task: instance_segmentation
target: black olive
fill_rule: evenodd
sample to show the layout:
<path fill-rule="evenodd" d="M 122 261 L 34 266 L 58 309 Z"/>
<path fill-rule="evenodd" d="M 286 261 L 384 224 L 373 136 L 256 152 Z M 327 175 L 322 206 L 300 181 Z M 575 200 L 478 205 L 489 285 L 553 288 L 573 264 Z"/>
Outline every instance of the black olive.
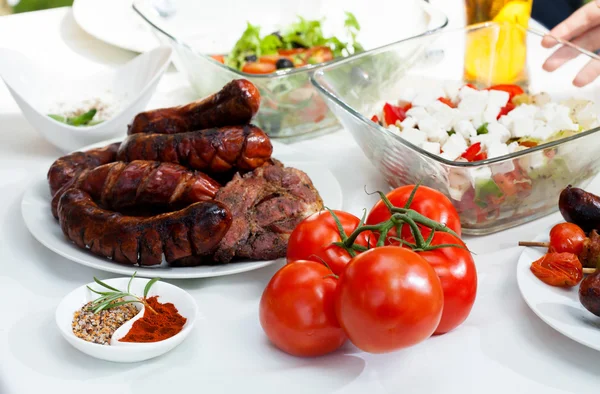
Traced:
<path fill-rule="evenodd" d="M 273 35 L 279 38 L 279 40 L 283 42 L 283 38 L 280 33 L 279 31 L 276 31 L 270 34 Z"/>
<path fill-rule="evenodd" d="M 254 55 L 249 55 L 244 58 L 245 61 L 250 62 L 256 62 L 258 60 L 256 55 L 252 54 Z"/>
<path fill-rule="evenodd" d="M 281 57 L 283 58 L 279 58 L 276 63 L 276 68 L 279 69 L 292 68 L 295 66 L 294 65 L 291 60 L 290 60 L 287 58 Z"/>
<path fill-rule="evenodd" d="M 292 47 L 295 48 L 300 48 L 305 49 L 308 48 L 304 45 L 300 43 L 296 42 L 292 42 Z"/>

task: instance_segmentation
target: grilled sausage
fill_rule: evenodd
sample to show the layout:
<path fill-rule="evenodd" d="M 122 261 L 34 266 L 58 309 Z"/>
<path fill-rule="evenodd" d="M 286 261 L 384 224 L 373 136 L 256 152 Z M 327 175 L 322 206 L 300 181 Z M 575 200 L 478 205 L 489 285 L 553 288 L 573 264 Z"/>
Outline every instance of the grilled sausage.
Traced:
<path fill-rule="evenodd" d="M 573 223 L 582 228 L 586 233 L 594 229 L 600 230 L 600 197 L 579 188 L 575 188 L 568 185 L 561 193 L 559 199 L 559 209 L 565 221 Z"/>
<path fill-rule="evenodd" d="M 230 81 L 218 92 L 204 99 L 182 106 L 149 111 L 138 114 L 128 128 L 128 135 L 140 133 L 155 134 L 172 134 L 216 127 L 222 127 L 248 123 L 257 112 L 260 104 L 260 95 L 258 89 L 250 82 L 244 79 Z"/>
<path fill-rule="evenodd" d="M 116 154 L 119 147 L 120 143 L 114 143 L 105 147 L 91 150 L 84 152 L 77 152 L 61 157 L 54 162 L 50 168 L 47 177 L 49 183 L 51 195 L 52 196 L 66 184 L 73 181 L 82 170 L 94 168 L 107 163 L 114 162 L 116 158 Z"/>
<path fill-rule="evenodd" d="M 272 152 L 272 147 L 269 137 L 258 127 L 251 125 L 235 126 L 169 135 L 161 134 L 136 134 L 127 137 L 120 146 L 117 156 L 118 161 L 151 160 L 180 164 L 192 169 L 206 171 L 210 173 L 221 173 L 233 170 L 249 171 L 261 166 L 270 159 Z"/>
<path fill-rule="evenodd" d="M 215 201 L 204 201 L 193 204 L 179 211 L 144 218 L 127 216 L 100 208 L 92 199 L 88 193 L 78 189 L 69 189 L 61 196 L 58 207 L 59 221 L 64 235 L 79 247 L 89 249 L 92 253 L 123 264 L 149 266 L 161 264 L 163 253 L 167 262 L 171 262 L 191 256 L 204 256 L 212 253 L 231 225 L 231 215 L 224 205 Z"/>
<path fill-rule="evenodd" d="M 87 193 L 104 208 L 117 211 L 128 208 L 135 207 L 139 209 L 151 208 L 156 209 L 179 209 L 190 204 L 200 201 L 213 199 L 221 185 L 203 173 L 191 171 L 184 167 L 175 164 L 150 161 L 134 161 L 130 163 L 116 162 L 110 163 L 91 169 L 83 170 L 76 178 L 75 182 L 69 182 L 54 195 L 52 202 L 52 213 L 58 219 L 57 207 L 61 194 L 70 188 L 79 188 Z"/>

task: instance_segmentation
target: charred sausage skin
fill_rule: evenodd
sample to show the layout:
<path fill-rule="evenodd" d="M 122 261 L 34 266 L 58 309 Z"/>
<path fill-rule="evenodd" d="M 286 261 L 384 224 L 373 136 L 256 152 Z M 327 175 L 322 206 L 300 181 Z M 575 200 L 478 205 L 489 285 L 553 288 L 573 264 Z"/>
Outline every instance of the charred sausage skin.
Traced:
<path fill-rule="evenodd" d="M 127 137 L 120 147 L 116 157 L 118 161 L 149 160 L 179 164 L 193 169 L 205 171 L 212 173 L 221 173 L 233 170 L 250 171 L 259 167 L 270 160 L 273 148 L 269 138 L 260 128 L 252 125 L 232 126 L 170 135 L 162 134 L 136 134 Z"/>
<path fill-rule="evenodd" d="M 52 164 L 48 172 L 47 177 L 49 183 L 51 195 L 52 196 L 67 183 L 71 182 L 84 170 L 94 168 L 115 161 L 120 142 L 114 143 L 102 148 L 93 149 L 85 152 L 76 152 L 59 158 Z"/>
<path fill-rule="evenodd" d="M 224 205 L 215 201 L 206 201 L 195 203 L 181 210 L 145 218 L 127 216 L 100 208 L 92 199 L 88 193 L 78 189 L 68 189 L 60 198 L 58 209 L 59 222 L 64 235 L 81 248 L 88 249 L 92 253 L 123 264 L 149 266 L 161 264 L 163 253 L 168 263 L 175 262 L 180 259 L 192 256 L 202 256 L 212 254 L 231 225 L 231 215 Z"/>
<path fill-rule="evenodd" d="M 218 92 L 206 98 L 183 106 L 153 110 L 138 114 L 128 128 L 128 135 L 141 133 L 154 134 L 173 134 L 210 128 L 236 125 L 249 123 L 260 107 L 260 95 L 258 90 L 250 81 L 243 79 L 238 79 L 228 83 Z"/>
<path fill-rule="evenodd" d="M 220 187 L 219 183 L 203 173 L 189 170 L 176 164 L 151 161 L 134 161 L 129 163 L 117 162 L 110 163 L 91 169 L 87 169 L 80 172 L 73 182 L 69 182 L 55 194 L 52 200 L 52 212 L 55 218 L 58 218 L 57 208 L 59 199 L 64 192 L 70 188 L 77 188 L 83 190 L 104 208 L 117 211 L 128 208 L 135 207 L 141 209 L 178 209 L 196 202 L 213 199 Z"/>
<path fill-rule="evenodd" d="M 600 231 L 600 197 L 597 196 L 582 189 L 573 187 L 569 185 L 561 193 L 559 199 L 559 209 L 565 221 L 573 223 L 582 228 L 586 233 L 595 229 Z"/>

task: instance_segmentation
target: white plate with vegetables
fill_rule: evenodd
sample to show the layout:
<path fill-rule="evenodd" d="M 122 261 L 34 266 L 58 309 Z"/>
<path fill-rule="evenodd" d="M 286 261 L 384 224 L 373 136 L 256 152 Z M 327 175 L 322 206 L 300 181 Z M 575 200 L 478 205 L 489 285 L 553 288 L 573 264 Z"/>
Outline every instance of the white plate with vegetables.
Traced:
<path fill-rule="evenodd" d="M 517 284 L 526 303 L 539 318 L 562 334 L 592 349 L 600 350 L 600 317 L 596 316 L 586 309 L 580 301 L 579 292 L 579 285 L 568 287 L 556 287 L 545 283 L 533 274 L 531 269 L 532 263 L 542 258 L 548 252 L 546 248 L 530 247 L 524 249 L 519 258 L 517 269 Z M 541 235 L 533 241 L 545 243 L 549 240 L 548 235 Z"/>

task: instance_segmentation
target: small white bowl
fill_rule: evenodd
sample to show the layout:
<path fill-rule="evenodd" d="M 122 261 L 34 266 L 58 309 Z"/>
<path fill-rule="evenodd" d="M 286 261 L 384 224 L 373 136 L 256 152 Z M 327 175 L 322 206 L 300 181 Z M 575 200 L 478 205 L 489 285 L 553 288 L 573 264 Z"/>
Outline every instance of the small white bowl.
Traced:
<path fill-rule="evenodd" d="M 17 51 L 0 48 L 0 76 L 4 81 L 28 122 L 49 142 L 65 151 L 72 151 L 86 145 L 126 134 L 127 125 L 137 114 L 145 109 L 170 61 L 172 51 L 170 47 L 162 46 L 140 55 L 120 67 L 83 78 L 74 79 L 69 77 L 68 73 L 63 73 L 47 71 L 46 65 L 36 63 Z M 64 102 L 76 104 L 84 100 L 104 97 L 108 94 L 116 97 L 120 105 L 111 118 L 93 126 L 79 127 L 63 124 L 46 115 L 59 103 Z"/>
<path fill-rule="evenodd" d="M 191 331 L 197 316 L 197 305 L 194 299 L 190 294 L 176 286 L 160 281 L 151 286 L 148 296 L 158 295 L 158 301 L 162 303 L 172 302 L 181 315 L 187 319 L 183 329 L 177 334 L 163 341 L 148 343 L 139 343 L 119 342 L 118 340 L 126 335 L 135 320 L 143 317 L 144 309 L 140 304 L 135 304 L 140 312 L 132 319 L 117 329 L 113 335 L 110 346 L 98 344 L 86 341 L 75 336 L 71 326 L 74 313 L 87 303 L 99 297 L 84 285 L 69 293 L 61 302 L 57 308 L 55 317 L 59 330 L 64 338 L 74 347 L 84 353 L 99 359 L 116 362 L 138 362 L 157 357 L 173 349 L 184 341 Z M 102 281 L 105 283 L 120 290 L 126 290 L 130 278 L 115 278 Z M 136 295 L 143 295 L 143 291 L 149 279 L 135 278 L 131 286 L 131 292 Z M 93 282 L 88 284 L 93 290 L 106 291 L 108 290 Z"/>

